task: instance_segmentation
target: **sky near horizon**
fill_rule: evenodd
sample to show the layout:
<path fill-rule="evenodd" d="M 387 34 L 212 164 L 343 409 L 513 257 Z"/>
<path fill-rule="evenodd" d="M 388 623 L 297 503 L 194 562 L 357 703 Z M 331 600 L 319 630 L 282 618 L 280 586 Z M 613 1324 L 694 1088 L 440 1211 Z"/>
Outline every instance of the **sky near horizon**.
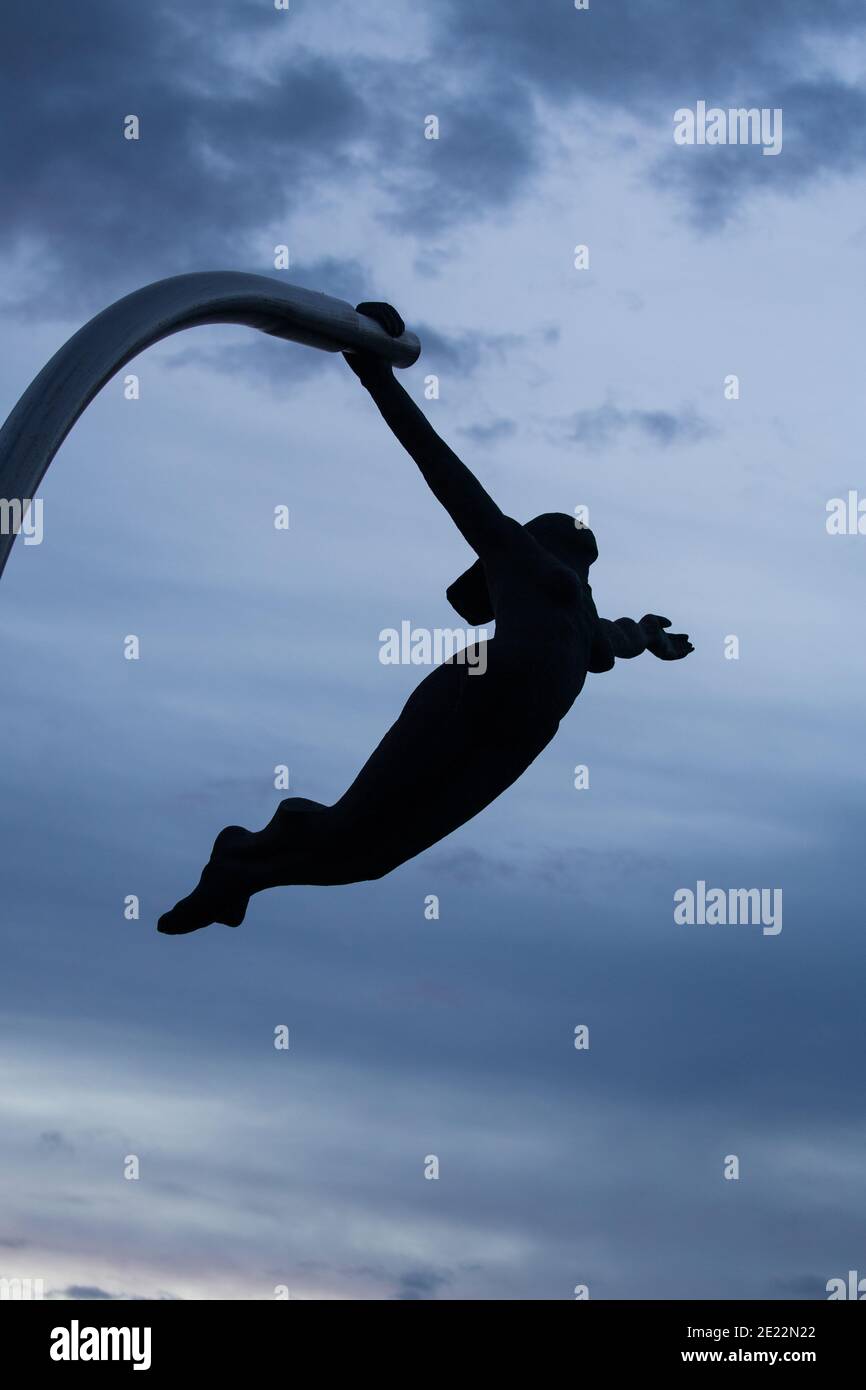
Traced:
<path fill-rule="evenodd" d="M 383 880 L 348 887 L 284 889 L 255 897 L 243 927 L 163 938 L 155 919 L 194 884 L 220 827 L 265 824 L 279 799 L 273 769 L 289 766 L 292 795 L 339 798 L 425 671 L 379 661 L 382 629 L 458 627 L 444 592 L 471 556 L 341 359 L 232 327 L 195 328 L 137 358 L 138 400 L 115 377 L 77 423 L 43 482 L 43 543 L 17 542 L 0 584 L 2 821 L 0 844 L 0 1277 L 42 1279 L 50 1297 L 134 1298 L 345 1298 L 613 1298 L 825 1298 L 827 1280 L 866 1269 L 862 722 L 865 535 L 828 535 L 827 502 L 863 495 L 861 302 L 866 248 L 866 11 L 851 0 L 696 5 L 685 0 L 516 0 L 410 6 L 408 0 L 125 5 L 6 2 L 3 19 L 0 377 L 4 416 L 65 338 L 114 299 L 160 277 L 209 268 L 268 273 L 348 300 L 390 300 L 422 340 L 422 359 L 400 379 L 511 516 L 586 506 L 601 552 L 590 579 L 601 614 L 665 613 L 697 646 L 683 664 L 641 659 L 590 679 L 553 742 L 519 782 L 473 822 Z M 675 112 L 698 104 L 783 111 L 783 148 L 675 143 Z M 676 924 L 673 894 L 697 886 L 780 890 L 783 926 Z M 274 529 L 274 507 L 290 508 L 290 530 Z M 128 114 L 140 117 L 140 139 L 123 139 Z M 123 658 L 127 635 L 139 636 L 140 660 Z M 127 895 L 140 898 L 140 920 L 123 918 Z"/>

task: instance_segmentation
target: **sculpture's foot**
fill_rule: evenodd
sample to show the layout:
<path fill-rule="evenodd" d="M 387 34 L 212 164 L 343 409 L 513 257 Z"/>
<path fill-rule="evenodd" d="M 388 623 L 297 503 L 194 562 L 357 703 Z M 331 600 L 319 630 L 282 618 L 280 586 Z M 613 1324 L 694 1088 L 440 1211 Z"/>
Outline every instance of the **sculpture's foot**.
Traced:
<path fill-rule="evenodd" d="M 238 827 L 229 827 L 218 834 L 214 843 L 211 858 L 193 892 L 160 917 L 156 928 L 163 934 L 185 934 L 218 923 L 237 928 L 243 922 L 254 886 L 251 875 L 240 855 L 252 836 L 250 832 Z"/>

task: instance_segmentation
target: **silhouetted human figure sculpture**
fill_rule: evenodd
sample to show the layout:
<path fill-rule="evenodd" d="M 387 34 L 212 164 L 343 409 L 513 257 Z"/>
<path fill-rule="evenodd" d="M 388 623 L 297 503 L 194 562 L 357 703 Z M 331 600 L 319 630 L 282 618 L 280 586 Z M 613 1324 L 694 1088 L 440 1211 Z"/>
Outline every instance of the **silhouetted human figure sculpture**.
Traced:
<path fill-rule="evenodd" d="M 423 680 L 343 797 L 331 807 L 298 797 L 284 800 L 263 831 L 229 827 L 219 834 L 197 888 L 158 921 L 160 932 L 186 933 L 216 922 L 239 926 L 253 893 L 276 886 L 344 884 L 380 878 L 470 820 L 515 782 L 549 743 L 583 687 L 587 673 L 611 670 L 617 657 L 632 658 L 647 650 L 663 660 L 677 660 L 694 650 L 686 635 L 668 634 L 669 620 L 654 615 L 611 621 L 599 619 L 587 579 L 598 553 L 594 536 L 567 514 L 544 514 L 524 525 L 503 514 L 475 477 L 443 441 L 395 378 L 391 367 L 360 353 L 345 358 L 478 559 L 446 592 L 451 604 L 471 627 L 496 620 L 495 636 L 487 642 L 486 671 L 473 673 L 464 655 L 440 664 Z M 390 305 L 365 303 L 357 307 L 396 337 L 404 330 L 401 318 Z"/>

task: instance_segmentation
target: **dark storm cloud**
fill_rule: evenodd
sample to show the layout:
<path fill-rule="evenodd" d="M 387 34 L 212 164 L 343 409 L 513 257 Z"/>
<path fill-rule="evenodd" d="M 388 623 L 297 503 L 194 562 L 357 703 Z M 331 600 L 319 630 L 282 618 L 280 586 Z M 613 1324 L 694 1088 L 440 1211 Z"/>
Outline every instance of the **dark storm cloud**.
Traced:
<path fill-rule="evenodd" d="M 821 174 L 855 172 L 866 160 L 866 97 L 862 90 L 826 76 L 818 79 L 774 86 L 772 91 L 750 101 L 742 89 L 740 99 L 723 87 L 711 103 L 718 106 L 767 105 L 783 110 L 784 141 L 782 155 L 765 159 L 756 148 L 727 145 L 712 148 L 688 147 L 673 149 L 653 170 L 652 179 L 659 189 L 670 189 L 688 199 L 694 222 L 707 231 L 722 227 L 737 209 L 743 196 L 753 190 L 775 188 L 792 194 Z"/>
<path fill-rule="evenodd" d="M 566 423 L 565 430 L 567 438 L 590 448 L 604 448 L 628 433 L 636 433 L 655 445 L 666 447 L 675 444 L 699 442 L 714 433 L 714 427 L 688 407 L 678 413 L 665 410 L 622 409 L 611 403 L 605 405 L 576 412 Z"/>
<path fill-rule="evenodd" d="M 759 7 L 750 0 L 727 0 L 722 6 L 696 5 L 689 0 L 605 0 L 580 13 L 556 0 L 481 0 L 469 7 L 457 0 L 448 0 L 439 9 L 442 26 L 474 61 L 496 62 L 507 72 L 521 75 L 551 96 L 568 99 L 580 95 L 623 107 L 654 99 L 660 89 L 668 94 L 694 82 L 716 85 L 766 80 L 790 70 L 791 60 L 805 39 L 823 33 L 839 37 L 864 27 L 866 20 L 859 0 L 827 0 L 819 6 L 808 0 L 779 0 Z"/>
<path fill-rule="evenodd" d="M 5 213 L 2 248 L 7 257 L 24 243 L 33 250 L 41 294 L 51 291 L 50 313 L 78 312 L 97 295 L 101 301 L 160 276 L 208 265 L 268 271 L 272 266 L 272 238 L 252 242 L 260 225 L 289 219 L 312 181 L 336 184 L 349 161 L 348 147 L 364 124 L 364 103 L 351 84 L 349 67 L 310 53 L 299 56 L 273 81 L 255 83 L 238 75 L 221 55 L 211 9 L 181 23 L 168 5 L 118 7 L 106 0 L 81 7 L 52 7 L 48 22 L 34 25 L 31 7 L 14 3 L 4 14 L 5 72 L 0 94 L 0 119 L 16 136 L 5 143 L 3 159 Z M 140 140 L 123 139 L 123 119 L 130 113 L 141 118 Z M 26 303 L 31 288 L 26 282 L 19 295 Z"/>
<path fill-rule="evenodd" d="M 236 4 L 181 11 L 168 3 L 123 7 L 101 0 L 80 7 L 50 6 L 36 25 L 31 5 L 15 0 L 4 8 L 0 114 L 5 132 L 2 253 L 21 262 L 14 298 L 19 308 L 73 317 L 153 278 L 210 265 L 271 271 L 275 236 L 287 238 L 310 190 L 346 191 L 346 216 L 354 207 L 347 181 L 358 174 L 379 211 L 393 226 L 424 239 L 505 207 L 530 185 L 546 154 L 538 98 L 568 110 L 588 102 L 638 117 L 657 133 L 672 130 L 673 109 L 701 98 L 720 104 L 782 105 L 786 115 L 782 159 L 766 159 L 754 148 L 670 148 L 653 167 L 658 184 L 686 197 L 696 218 L 708 227 L 722 224 L 752 187 L 797 187 L 823 169 L 854 169 L 866 159 L 866 101 L 860 92 L 824 74 L 811 80 L 796 71 L 813 36 L 855 34 L 866 22 L 861 6 L 842 0 L 762 6 L 735 0 L 716 11 L 680 0 L 651 5 L 625 0 L 579 12 L 557 0 L 445 4 L 432 15 L 432 50 L 411 61 L 317 53 L 304 44 L 303 9 L 291 16 L 301 40 L 262 72 L 241 67 L 235 50 L 273 33 L 280 19 L 268 5 Z M 122 122 L 131 113 L 142 121 L 139 141 L 123 139 Z M 430 113 L 440 120 L 440 139 L 425 140 L 423 120 Z"/>
<path fill-rule="evenodd" d="M 528 98 L 512 81 L 502 106 L 503 79 L 492 72 L 473 84 L 472 96 L 448 101 L 447 140 L 425 141 L 416 96 L 420 70 L 402 62 L 357 63 L 312 52 L 300 45 L 273 71 L 254 79 L 232 64 L 232 36 L 241 42 L 281 21 L 267 7 L 243 5 L 180 15 L 168 4 L 119 8 L 105 0 L 51 11 L 50 24 L 34 25 L 31 7 L 19 2 L 7 7 L 3 25 L 5 57 L 0 113 L 5 130 L 16 132 L 4 149 L 4 254 L 25 258 L 12 307 L 74 315 L 152 279 L 205 266 L 271 271 L 274 238 L 258 234 L 263 226 L 288 228 L 309 189 L 339 191 L 353 172 L 362 172 L 398 226 L 428 232 L 508 202 L 532 166 L 535 125 Z M 132 113 L 140 119 L 140 140 L 123 139 L 123 120 Z M 351 216 L 354 195 L 347 195 L 346 213 Z"/>
<path fill-rule="evenodd" d="M 538 166 L 541 128 L 530 93 L 520 75 L 486 62 L 467 62 L 467 54 L 456 57 L 457 67 L 466 79 L 459 96 L 452 96 L 440 79 L 453 62 L 450 35 L 443 34 L 441 48 L 432 59 L 433 82 L 429 62 L 413 75 L 406 71 L 395 75 L 397 87 L 406 89 L 378 133 L 381 150 L 388 162 L 378 167 L 377 178 L 390 194 L 392 206 L 387 220 L 395 230 L 409 229 L 421 237 L 431 237 L 451 227 L 508 206 Z M 429 94 L 427 109 L 410 120 L 395 113 L 417 109 L 417 87 Z M 438 139 L 424 138 L 423 119 L 434 114 L 439 122 Z"/>
<path fill-rule="evenodd" d="M 806 0 L 780 0 L 770 5 L 755 5 L 752 0 L 728 0 L 723 6 L 695 5 L 692 0 L 609 0 L 580 13 L 558 0 L 482 0 L 470 6 L 451 0 L 440 10 L 442 34 L 460 35 L 460 48 L 476 62 L 499 70 L 507 82 L 498 99 L 509 120 L 503 120 L 502 139 L 507 140 L 513 113 L 509 107 L 509 83 L 515 78 L 561 107 L 589 103 L 622 111 L 672 143 L 652 172 L 657 183 L 680 193 L 688 202 L 694 219 L 706 228 L 722 227 L 748 192 L 760 186 L 793 190 L 826 171 L 855 169 L 866 160 L 866 101 L 861 91 L 821 71 L 811 78 L 803 72 L 814 40 L 826 37 L 842 43 L 866 30 L 866 13 L 858 0 L 830 0 L 817 6 Z M 781 107 L 784 113 L 783 157 L 765 158 L 752 147 L 677 148 L 672 139 L 674 110 L 702 99 L 716 106 Z"/>

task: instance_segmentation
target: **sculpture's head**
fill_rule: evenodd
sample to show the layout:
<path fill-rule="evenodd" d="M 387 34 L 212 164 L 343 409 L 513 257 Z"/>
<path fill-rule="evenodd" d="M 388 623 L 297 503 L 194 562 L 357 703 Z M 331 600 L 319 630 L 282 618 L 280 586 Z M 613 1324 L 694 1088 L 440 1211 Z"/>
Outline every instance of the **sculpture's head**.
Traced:
<path fill-rule="evenodd" d="M 559 561 L 575 571 L 584 582 L 588 582 L 589 568 L 598 557 L 598 548 L 592 531 L 576 523 L 574 517 L 564 513 L 547 513 L 536 517 L 524 525 L 525 529 Z M 480 559 L 454 581 L 446 591 L 446 596 L 454 609 L 471 627 L 493 621 L 494 615 L 483 566 Z"/>

